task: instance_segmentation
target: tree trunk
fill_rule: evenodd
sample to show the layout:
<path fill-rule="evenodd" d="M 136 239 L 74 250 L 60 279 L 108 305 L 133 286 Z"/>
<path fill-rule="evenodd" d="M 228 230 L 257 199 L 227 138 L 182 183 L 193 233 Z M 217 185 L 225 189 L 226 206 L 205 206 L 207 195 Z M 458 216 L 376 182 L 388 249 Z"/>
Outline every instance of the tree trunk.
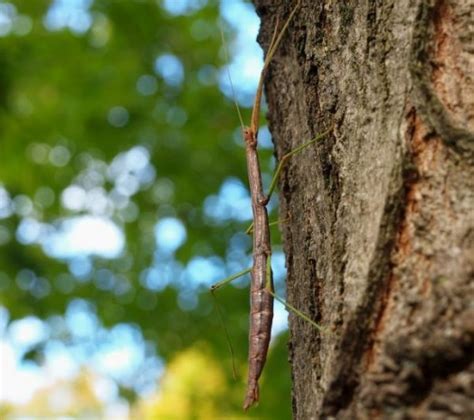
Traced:
<path fill-rule="evenodd" d="M 290 361 L 292 365 L 294 417 L 298 419 L 341 418 L 402 418 L 441 419 L 474 417 L 474 369 L 472 361 L 474 336 L 473 290 L 474 258 L 474 6 L 470 0 L 430 0 L 330 1 L 303 0 L 272 62 L 266 82 L 270 127 L 279 157 L 328 128 L 329 136 L 292 158 L 281 179 L 281 219 L 291 219 L 282 226 L 288 268 L 287 289 L 289 302 L 327 328 L 322 334 L 296 315 L 290 315 Z M 263 25 L 258 39 L 267 50 L 278 15 L 282 24 L 295 1 L 254 0 Z"/>

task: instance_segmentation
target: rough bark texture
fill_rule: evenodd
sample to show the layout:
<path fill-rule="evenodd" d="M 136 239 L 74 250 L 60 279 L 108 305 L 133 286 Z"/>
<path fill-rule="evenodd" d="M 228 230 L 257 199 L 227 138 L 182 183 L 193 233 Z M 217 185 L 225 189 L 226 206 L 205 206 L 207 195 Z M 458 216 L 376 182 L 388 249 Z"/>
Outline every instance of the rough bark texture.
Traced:
<path fill-rule="evenodd" d="M 394 418 L 439 419 L 474 418 L 474 309 L 474 82 L 474 6 L 471 0 L 431 0 L 329 1 L 303 0 L 271 66 L 266 83 L 270 125 L 278 157 L 332 126 L 329 137 L 292 159 L 281 179 L 281 219 L 292 218 L 282 226 L 288 267 L 288 301 L 327 328 L 328 332 L 321 334 L 300 318 L 290 315 L 290 360 L 292 365 L 294 417 L 298 419 L 340 418 Z M 279 0 L 254 0 L 262 25 L 259 40 L 265 49 L 268 45 L 278 15 L 281 23 L 295 2 Z"/>

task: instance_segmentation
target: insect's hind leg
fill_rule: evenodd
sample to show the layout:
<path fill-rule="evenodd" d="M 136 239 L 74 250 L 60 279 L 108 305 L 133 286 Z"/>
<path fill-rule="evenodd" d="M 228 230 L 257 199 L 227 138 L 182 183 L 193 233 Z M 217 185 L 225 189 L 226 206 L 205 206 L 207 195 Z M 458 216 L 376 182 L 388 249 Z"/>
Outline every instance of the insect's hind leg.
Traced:
<path fill-rule="evenodd" d="M 225 323 L 223 314 L 219 304 L 218 304 L 216 296 L 214 292 L 219 288 L 251 272 L 252 268 L 248 268 L 239 272 L 220 281 L 211 286 L 209 290 L 214 299 L 215 308 L 216 308 L 220 322 L 223 328 L 226 339 L 228 346 L 229 351 L 231 355 L 232 363 L 232 370 L 234 379 L 237 378 L 237 373 L 235 363 L 234 349 L 233 348 L 228 330 Z"/>
<path fill-rule="evenodd" d="M 325 332 L 326 329 L 312 320 L 309 316 L 300 311 L 280 297 L 275 293 L 273 283 L 271 271 L 271 258 L 269 255 L 267 262 L 267 273 L 266 288 L 267 292 L 271 294 L 273 298 L 285 306 L 287 310 L 291 311 L 304 320 L 308 322 L 314 326 L 318 331 Z"/>

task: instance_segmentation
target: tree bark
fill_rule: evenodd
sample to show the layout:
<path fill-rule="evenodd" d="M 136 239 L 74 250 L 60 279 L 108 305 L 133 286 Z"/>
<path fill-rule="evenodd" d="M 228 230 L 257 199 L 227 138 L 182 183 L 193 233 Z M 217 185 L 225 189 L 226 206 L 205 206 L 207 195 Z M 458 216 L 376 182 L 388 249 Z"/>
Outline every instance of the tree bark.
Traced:
<path fill-rule="evenodd" d="M 295 419 L 342 418 L 399 418 L 430 419 L 473 418 L 474 414 L 474 312 L 472 306 L 474 292 L 474 6 L 470 0 L 437 0 L 323 1 L 303 0 L 270 67 L 266 82 L 269 123 L 279 157 L 327 129 L 332 129 L 328 137 L 291 159 L 280 181 L 281 219 L 291 221 L 282 225 L 288 273 L 287 286 L 288 301 L 327 329 L 323 334 L 295 315 L 290 315 L 290 358 L 293 380 L 293 411 Z M 259 40 L 266 51 L 277 19 L 282 23 L 295 3 L 284 0 L 254 0 L 262 22 Z"/>

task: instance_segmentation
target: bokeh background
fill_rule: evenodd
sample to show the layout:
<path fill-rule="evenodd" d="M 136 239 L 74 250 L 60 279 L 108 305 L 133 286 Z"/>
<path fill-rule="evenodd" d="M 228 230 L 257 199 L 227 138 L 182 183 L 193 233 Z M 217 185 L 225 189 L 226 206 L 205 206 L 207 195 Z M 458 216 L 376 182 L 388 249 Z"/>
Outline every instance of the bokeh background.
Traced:
<path fill-rule="evenodd" d="M 256 41 L 259 22 L 251 3 L 241 0 L 0 0 L 0 418 L 75 417 L 122 419 L 247 418 L 290 418 L 290 378 L 286 347 L 286 311 L 277 304 L 270 356 L 261 383 L 261 404 L 246 414 L 242 412 L 247 366 L 248 304 L 248 276 L 216 293 L 233 347 L 237 378 L 232 376 L 232 358 L 220 319 L 208 289 L 211 284 L 251 265 L 251 239 L 244 232 L 252 217 L 246 178 L 244 150 L 227 72 L 231 73 L 237 99 L 247 121 L 262 63 L 262 53 Z M 270 136 L 263 117 L 260 139 L 264 180 L 268 186 L 274 166 Z M 273 265 L 278 290 L 284 287 L 284 258 L 275 228 Z M 229 54 L 227 63 L 220 27 L 226 36 Z M 274 198 L 270 204 L 275 219 L 278 206 Z"/>

